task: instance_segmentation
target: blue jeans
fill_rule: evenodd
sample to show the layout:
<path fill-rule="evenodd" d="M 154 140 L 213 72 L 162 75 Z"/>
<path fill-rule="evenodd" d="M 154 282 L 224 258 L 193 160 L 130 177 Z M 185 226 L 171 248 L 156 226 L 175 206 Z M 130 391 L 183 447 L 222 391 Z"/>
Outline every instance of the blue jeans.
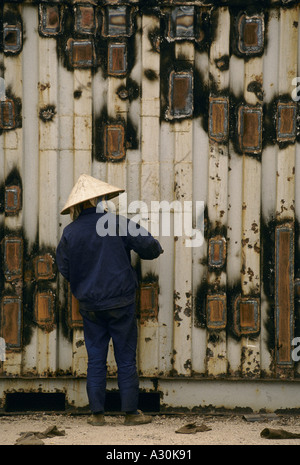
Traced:
<path fill-rule="evenodd" d="M 112 338 L 115 358 L 118 370 L 118 383 L 121 400 L 121 407 L 122 411 L 135 411 L 138 406 L 139 382 L 136 365 L 137 331 L 137 326 L 135 312 L 135 302 L 125 307 L 108 310 L 96 311 L 94 312 L 79 310 L 83 318 L 85 342 L 88 355 L 87 382 L 87 392 L 90 408 L 93 413 L 104 411 L 106 387 L 107 361 L 108 348 L 110 339 Z"/>

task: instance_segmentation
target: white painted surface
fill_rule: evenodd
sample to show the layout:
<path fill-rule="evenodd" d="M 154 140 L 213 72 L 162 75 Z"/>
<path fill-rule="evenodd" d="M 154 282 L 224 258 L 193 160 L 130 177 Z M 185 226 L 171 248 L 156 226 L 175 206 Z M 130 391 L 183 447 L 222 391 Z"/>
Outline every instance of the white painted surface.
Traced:
<path fill-rule="evenodd" d="M 141 95 L 133 101 L 120 99 L 116 92 L 121 84 L 127 86 L 129 78 L 105 77 L 104 69 L 69 71 L 57 57 L 56 39 L 39 37 L 37 7 L 26 3 L 19 6 L 26 32 L 22 54 L 11 57 L 1 55 L 6 83 L 22 101 L 22 128 L 3 133 L 0 137 L 0 182 L 4 180 L 14 166 L 18 167 L 23 181 L 23 210 L 16 218 L 0 214 L 0 224 L 13 230 L 22 226 L 30 254 L 36 239 L 39 245 L 54 249 L 69 218 L 59 214 L 75 181 L 84 172 L 125 188 L 127 193 L 127 206 L 134 200 L 143 200 L 151 211 L 151 201 L 196 200 L 204 201 L 210 223 L 220 222 L 227 230 L 227 264 L 220 277 L 207 271 L 207 236 L 202 247 L 191 249 L 186 247 L 186 237 L 159 237 L 165 253 L 156 261 L 142 264 L 142 277 L 151 272 L 158 276 L 160 289 L 158 319 L 141 325 L 139 329 L 138 365 L 142 378 L 163 378 L 175 374 L 171 393 L 169 381 L 162 381 L 164 400 L 169 406 L 222 405 L 219 389 L 224 387 L 223 403 L 229 406 L 265 407 L 269 397 L 263 382 L 258 395 L 253 395 L 253 384 L 223 384 L 216 380 L 206 383 L 199 380 L 180 382 L 196 375 L 215 378 L 224 374 L 230 377 L 246 377 L 247 368 L 258 376 L 273 376 L 272 356 L 267 347 L 269 304 L 262 281 L 261 256 L 253 251 L 262 246 L 258 238 L 262 220 L 268 224 L 272 218 L 299 220 L 299 144 L 280 150 L 275 143 L 264 147 L 261 161 L 238 154 L 232 142 L 222 145 L 222 151 L 209 141 L 202 114 L 193 118 L 170 123 L 162 118 L 160 104 L 161 91 L 160 76 L 166 73 L 161 68 L 160 53 L 152 51 L 151 32 L 160 26 L 159 18 L 150 15 L 138 16 L 135 40 L 135 63 L 129 77 L 136 82 Z M 259 100 L 246 89 L 253 78 L 263 80 L 264 104 L 269 105 L 276 95 L 292 92 L 291 79 L 299 73 L 299 32 L 295 25 L 299 18 L 299 8 L 285 9 L 279 15 L 276 9 L 271 11 L 268 26 L 268 42 L 264 56 L 247 61 L 231 55 L 228 71 L 220 71 L 215 65 L 214 59 L 229 53 L 229 13 L 225 7 L 220 9 L 220 28 L 208 53 L 195 47 L 193 41 L 175 43 L 174 48 L 177 59 L 191 64 L 203 77 L 204 84 L 211 86 L 211 79 L 217 80 L 219 93 L 228 91 L 236 98 L 244 97 L 247 103 L 255 105 Z M 11 352 L 1 368 L 6 374 L 43 376 L 48 373 L 68 373 L 83 377 L 86 373 L 86 355 L 81 328 L 74 329 L 71 338 L 64 320 L 67 310 L 67 298 L 61 277 L 49 285 L 61 303 L 59 324 L 49 333 L 33 325 L 29 340 L 22 352 Z M 199 313 L 206 310 L 196 306 L 197 289 L 217 280 L 230 291 L 238 284 L 246 296 L 254 285 L 261 294 L 261 333 L 254 341 L 247 338 L 238 341 L 227 331 L 222 331 L 218 344 L 212 343 L 209 331 L 199 323 Z M 110 118 L 120 117 L 133 123 L 137 136 L 137 148 L 127 147 L 125 160 L 120 163 L 107 163 L 92 157 L 93 139 L 99 115 L 106 109 Z M 280 385 L 274 381 L 271 406 L 296 407 L 295 384 Z M 53 121 L 45 123 L 39 118 L 39 110 L 46 105 L 55 105 L 56 111 Z M 248 282 L 241 274 L 242 265 L 254 271 L 254 281 Z M 116 367 L 111 346 L 108 361 L 109 375 L 115 375 Z M 181 321 L 174 319 L 174 304 L 181 308 Z M 150 69 L 159 77 L 151 82 L 144 72 Z M 251 247 L 242 247 L 241 239 L 249 238 Z M 252 230 L 253 221 L 258 224 L 258 233 Z M 80 98 L 74 98 L 74 91 L 81 91 Z M 281 211 L 282 199 L 288 207 Z M 53 378 L 52 383 L 61 386 L 60 381 Z M 207 363 L 207 350 L 212 354 Z M 174 216 L 171 212 L 172 234 Z M 248 206 L 243 215 L 243 204 Z"/>

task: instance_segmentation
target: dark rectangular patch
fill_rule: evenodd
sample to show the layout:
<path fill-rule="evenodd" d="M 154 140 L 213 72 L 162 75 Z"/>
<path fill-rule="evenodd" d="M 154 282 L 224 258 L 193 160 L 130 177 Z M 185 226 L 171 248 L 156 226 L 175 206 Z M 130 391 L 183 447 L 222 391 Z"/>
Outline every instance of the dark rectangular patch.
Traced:
<path fill-rule="evenodd" d="M 290 224 L 277 226 L 275 232 L 275 317 L 276 339 L 276 356 L 277 364 L 284 365 L 291 365 L 293 362 L 291 356 L 292 342 L 294 331 L 294 229 Z"/>
<path fill-rule="evenodd" d="M 157 320 L 158 316 L 158 283 L 141 283 L 140 286 L 139 300 L 140 318 L 140 322 L 141 324 L 149 320 Z"/>
<path fill-rule="evenodd" d="M 124 158 L 126 153 L 125 152 L 125 130 L 122 124 L 111 124 L 105 126 L 104 131 L 104 154 L 107 159 L 112 161 L 115 160 L 119 160 Z"/>
<path fill-rule="evenodd" d="M 22 26 L 20 22 L 15 23 L 17 24 L 13 24 L 5 23 L 3 25 L 3 49 L 4 53 L 9 53 L 14 54 L 20 52 L 22 47 Z"/>
<path fill-rule="evenodd" d="M 224 237 L 220 236 L 219 236 L 214 237 L 209 239 L 209 244 L 208 255 L 209 259 L 208 262 L 210 267 L 214 267 L 218 268 L 222 267 L 225 263 L 226 257 L 226 241 Z"/>
<path fill-rule="evenodd" d="M 253 297 L 243 297 L 239 296 L 235 301 L 234 308 L 234 329 L 235 333 L 239 336 L 245 336 L 258 334 L 260 330 L 260 302 L 259 298 Z"/>
<path fill-rule="evenodd" d="M 238 114 L 238 131 L 240 150 L 244 153 L 260 153 L 262 148 L 262 108 L 259 106 L 240 106 Z"/>
<path fill-rule="evenodd" d="M 92 40 L 80 39 L 75 39 L 70 38 L 67 42 L 67 51 L 69 55 L 69 61 L 70 65 L 74 68 L 89 68 L 95 65 L 96 58 L 95 53 L 94 44 Z"/>
<path fill-rule="evenodd" d="M 62 32 L 62 14 L 60 5 L 55 5 L 39 4 L 39 33 L 43 36 L 56 36 Z"/>
<path fill-rule="evenodd" d="M 172 9 L 169 16 L 168 35 L 169 40 L 180 39 L 193 39 L 195 35 L 194 18 L 194 6 L 180 6 Z"/>
<path fill-rule="evenodd" d="M 16 125 L 15 120 L 15 108 L 14 101 L 10 99 L 7 99 L 0 102 L 0 128 L 3 129 L 14 129 Z"/>
<path fill-rule="evenodd" d="M 9 215 L 13 215 L 18 214 L 21 208 L 21 190 L 19 186 L 15 186 L 11 185 L 13 186 L 6 186 L 5 189 L 5 213 Z"/>
<path fill-rule="evenodd" d="M 180 72 L 172 71 L 170 75 L 169 86 L 169 112 L 168 117 L 173 118 L 178 118 L 191 117 L 193 113 L 193 77 L 192 73 L 188 71 L 184 71 Z"/>
<path fill-rule="evenodd" d="M 21 279 L 23 272 L 23 242 L 21 237 L 15 236 L 6 236 L 3 243 L 4 251 L 4 274 L 7 281 L 13 281 L 17 279 Z"/>
<path fill-rule="evenodd" d="M 127 48 L 125 43 L 110 43 L 108 46 L 108 74 L 114 76 L 125 76 L 127 69 Z"/>
<path fill-rule="evenodd" d="M 227 302 L 226 295 L 207 295 L 206 309 L 207 319 L 207 328 L 213 330 L 220 330 L 226 328 L 227 318 Z"/>
<path fill-rule="evenodd" d="M 43 254 L 45 255 L 40 255 L 35 258 L 34 261 L 35 278 L 38 280 L 52 280 L 55 275 L 53 267 L 54 261 L 53 257 L 49 254 Z"/>
<path fill-rule="evenodd" d="M 80 34 L 94 34 L 96 30 L 97 25 L 96 20 L 95 10 L 93 5 L 85 4 L 79 4 L 74 6 L 75 14 L 75 22 L 74 20 L 75 31 Z"/>
<path fill-rule="evenodd" d="M 242 14 L 238 21 L 238 27 L 237 44 L 239 52 L 246 55 L 257 55 L 263 52 L 264 46 L 264 19 L 262 15 L 247 16 L 246 14 Z"/>
<path fill-rule="evenodd" d="M 45 329 L 51 329 L 54 322 L 54 303 L 55 301 L 53 292 L 48 291 L 37 291 L 35 295 L 34 319 L 34 321 L 41 327 Z"/>
<path fill-rule="evenodd" d="M 119 5 L 115 6 L 105 6 L 104 20 L 103 35 L 109 37 L 127 37 L 131 35 L 133 31 L 133 23 L 132 12 L 130 8 L 125 5 Z"/>
<path fill-rule="evenodd" d="M 292 102 L 279 102 L 277 106 L 277 138 L 278 142 L 294 142 L 296 137 L 296 128 L 297 108 L 296 104 Z"/>
<path fill-rule="evenodd" d="M 216 142 L 226 142 L 228 139 L 228 131 L 229 127 L 228 122 L 228 107 L 229 103 L 227 98 L 213 97 L 209 97 L 209 135 L 210 139 Z"/>
<path fill-rule="evenodd" d="M 21 338 L 22 322 L 22 302 L 20 298 L 16 296 L 4 296 L 2 300 L 1 310 L 0 331 L 1 336 L 5 341 L 6 349 L 20 349 L 22 337 Z"/>

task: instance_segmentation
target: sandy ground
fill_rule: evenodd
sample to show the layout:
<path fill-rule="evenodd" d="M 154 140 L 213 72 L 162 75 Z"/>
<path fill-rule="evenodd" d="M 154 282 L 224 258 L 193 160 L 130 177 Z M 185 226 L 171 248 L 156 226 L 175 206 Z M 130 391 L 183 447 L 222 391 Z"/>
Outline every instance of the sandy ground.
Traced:
<path fill-rule="evenodd" d="M 123 416 L 106 416 L 106 426 L 97 427 L 87 424 L 87 415 L 46 414 L 40 413 L 26 415 L 0 416 L 0 445 L 14 445 L 21 434 L 30 431 L 43 432 L 49 427 L 56 426 L 60 431 L 64 430 L 66 435 L 43 439 L 44 445 L 105 445 L 107 450 L 113 450 L 112 446 L 116 446 L 116 450 L 123 445 L 130 446 L 141 446 L 145 445 L 152 446 L 172 446 L 177 448 L 181 446 L 221 445 L 300 445 L 300 439 L 265 439 L 259 436 L 263 428 L 281 429 L 295 433 L 300 433 L 300 416 L 291 416 L 285 415 L 279 416 L 274 420 L 267 420 L 251 422 L 245 420 L 242 415 L 175 415 L 154 415 L 152 423 L 141 426 L 123 426 Z M 181 427 L 194 421 L 198 425 L 204 424 L 212 430 L 191 434 L 180 434 L 175 432 Z"/>

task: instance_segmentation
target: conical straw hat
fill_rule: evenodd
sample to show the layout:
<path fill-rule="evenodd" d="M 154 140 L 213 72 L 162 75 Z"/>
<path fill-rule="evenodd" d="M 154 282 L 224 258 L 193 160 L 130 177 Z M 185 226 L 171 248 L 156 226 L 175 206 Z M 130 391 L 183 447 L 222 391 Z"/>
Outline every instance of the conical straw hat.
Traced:
<path fill-rule="evenodd" d="M 96 197 L 107 196 L 107 199 L 110 199 L 116 196 L 120 193 L 124 192 L 124 190 L 104 182 L 86 174 L 82 174 L 78 179 L 77 183 L 74 186 L 64 207 L 61 212 L 62 215 L 70 213 L 70 208 L 78 204 Z"/>

